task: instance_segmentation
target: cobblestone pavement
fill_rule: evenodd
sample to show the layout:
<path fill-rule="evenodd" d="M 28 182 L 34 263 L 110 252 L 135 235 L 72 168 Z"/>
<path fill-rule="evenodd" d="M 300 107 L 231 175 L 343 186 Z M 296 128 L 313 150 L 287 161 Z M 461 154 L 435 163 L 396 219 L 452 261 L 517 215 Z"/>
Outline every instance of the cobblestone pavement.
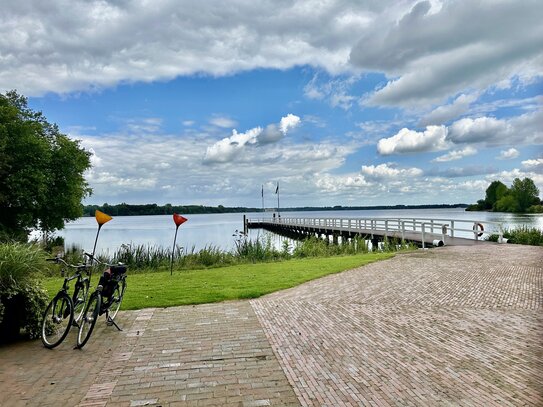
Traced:
<path fill-rule="evenodd" d="M 280 362 L 303 406 L 341 406 L 345 405 L 394 406 L 452 405 L 473 406 L 543 405 L 543 316 L 541 312 L 543 301 L 543 248 L 504 246 L 448 247 L 399 255 L 392 259 L 314 281 L 295 288 L 269 295 L 252 303 Z"/>
<path fill-rule="evenodd" d="M 256 300 L 194 306 L 123 312 L 118 316 L 124 332 L 119 332 L 99 320 L 90 341 L 83 350 L 73 350 L 74 332 L 55 350 L 44 349 L 38 340 L 0 347 L 0 406 L 216 406 L 317 405 L 327 406 L 360 405 L 376 406 L 403 405 L 543 405 L 543 315 L 543 248 L 481 245 L 476 247 L 448 247 L 399 255 L 392 259 L 327 277 Z"/>

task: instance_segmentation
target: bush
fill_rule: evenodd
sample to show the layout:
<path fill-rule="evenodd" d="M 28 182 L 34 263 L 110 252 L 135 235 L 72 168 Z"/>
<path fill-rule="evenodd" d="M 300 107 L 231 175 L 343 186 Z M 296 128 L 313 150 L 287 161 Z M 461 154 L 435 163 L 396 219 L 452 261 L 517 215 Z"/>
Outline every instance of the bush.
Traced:
<path fill-rule="evenodd" d="M 543 245 L 543 231 L 539 229 L 534 227 L 530 228 L 526 226 L 522 226 L 515 229 L 505 229 L 503 233 L 504 238 L 508 239 L 508 243 L 528 245 L 541 246 Z M 499 236 L 495 234 L 488 236 L 488 240 L 496 242 L 498 241 Z"/>
<path fill-rule="evenodd" d="M 0 244 L 0 338 L 4 341 L 16 339 L 20 334 L 22 328 L 28 337 L 34 338 L 39 336 L 40 328 L 40 322 L 48 300 L 48 296 L 39 283 L 38 277 L 48 266 L 45 261 L 45 253 L 38 246 L 19 243 Z"/>

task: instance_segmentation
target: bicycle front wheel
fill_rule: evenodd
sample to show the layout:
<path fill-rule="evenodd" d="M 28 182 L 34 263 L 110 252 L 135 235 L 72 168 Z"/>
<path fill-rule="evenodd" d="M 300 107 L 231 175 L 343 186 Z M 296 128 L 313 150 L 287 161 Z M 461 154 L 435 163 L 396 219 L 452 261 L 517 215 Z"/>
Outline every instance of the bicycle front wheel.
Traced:
<path fill-rule="evenodd" d="M 74 324 L 78 325 L 84 311 L 86 302 L 89 294 L 89 281 L 87 277 L 76 283 L 74 290 L 73 296 L 74 312 Z"/>
<path fill-rule="evenodd" d="M 43 345 L 47 348 L 51 349 L 59 345 L 64 340 L 68 333 L 73 322 L 74 316 L 74 310 L 71 298 L 65 292 L 60 292 L 48 305 L 44 314 L 42 322 L 41 336 Z"/>
<path fill-rule="evenodd" d="M 101 297 L 100 292 L 96 291 L 92 293 L 87 303 L 82 317 L 80 321 L 79 330 L 77 340 L 77 348 L 81 349 L 85 345 L 89 339 L 98 318 L 101 305 Z"/>
<path fill-rule="evenodd" d="M 126 280 L 124 277 L 117 285 L 112 295 L 111 304 L 109 308 L 109 317 L 112 322 L 114 320 L 120 308 L 126 288 Z"/>

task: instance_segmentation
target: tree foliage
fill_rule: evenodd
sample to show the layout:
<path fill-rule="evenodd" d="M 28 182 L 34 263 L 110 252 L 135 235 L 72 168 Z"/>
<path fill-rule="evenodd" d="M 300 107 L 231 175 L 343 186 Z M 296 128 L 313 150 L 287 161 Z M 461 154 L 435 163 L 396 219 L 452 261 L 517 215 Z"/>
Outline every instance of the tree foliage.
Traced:
<path fill-rule="evenodd" d="M 60 132 L 57 125 L 49 123 L 41 112 L 36 112 L 28 107 L 26 98 L 15 91 L 0 94 L 0 238 L 5 237 L 25 239 L 30 228 L 38 228 L 47 233 L 62 228 L 65 221 L 76 219 L 82 215 L 81 200 L 91 192 L 82 174 L 90 167 L 90 153 L 83 149 L 78 141 L 72 140 Z"/>
<path fill-rule="evenodd" d="M 491 210 L 499 212 L 514 212 L 518 213 L 533 212 L 542 212 L 543 210 L 539 196 L 539 191 L 532 179 L 528 178 L 521 179 L 515 178 L 510 189 L 500 181 L 493 181 L 486 190 L 486 199 L 478 200 L 476 204 L 469 206 L 466 210 Z"/>

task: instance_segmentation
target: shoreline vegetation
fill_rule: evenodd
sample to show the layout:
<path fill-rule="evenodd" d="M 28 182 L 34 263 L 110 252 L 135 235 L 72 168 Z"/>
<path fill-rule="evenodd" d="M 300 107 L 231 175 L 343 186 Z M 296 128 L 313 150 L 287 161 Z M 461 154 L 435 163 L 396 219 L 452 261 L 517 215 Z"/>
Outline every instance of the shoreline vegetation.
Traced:
<path fill-rule="evenodd" d="M 505 185 L 505 184 L 498 180 L 493 181 L 488 187 L 485 192 L 485 198 L 478 200 L 476 204 L 469 205 L 465 211 L 485 211 L 515 213 L 543 213 L 543 201 L 539 197 L 540 192 L 532 179 L 528 178 L 521 179 L 515 178 L 510 188 Z"/>
<path fill-rule="evenodd" d="M 83 206 L 83 217 L 93 216 L 96 210 L 104 212 L 112 216 L 131 216 L 154 215 L 170 215 L 175 212 L 187 215 L 196 214 L 233 213 L 260 212 L 268 212 L 275 211 L 277 208 L 266 208 L 266 209 L 251 207 L 235 207 L 195 205 L 174 205 L 168 204 L 164 205 L 152 204 L 127 204 L 125 203 L 110 205 L 106 203 L 102 205 L 87 205 Z M 340 206 L 342 205 L 319 207 L 289 207 L 281 208 L 281 212 L 322 211 L 363 210 L 391 210 L 414 209 L 439 209 L 468 208 L 468 204 L 459 203 L 457 204 L 436 204 L 414 205 L 388 205 L 366 206 Z"/>

